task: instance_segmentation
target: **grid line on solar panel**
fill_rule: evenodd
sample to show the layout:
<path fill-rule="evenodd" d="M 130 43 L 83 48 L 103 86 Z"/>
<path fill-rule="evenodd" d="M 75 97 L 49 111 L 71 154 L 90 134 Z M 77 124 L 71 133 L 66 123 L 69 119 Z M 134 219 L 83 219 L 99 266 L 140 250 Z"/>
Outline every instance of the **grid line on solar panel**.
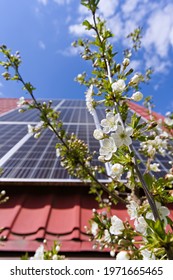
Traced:
<path fill-rule="evenodd" d="M 26 178 L 27 176 L 30 178 L 39 178 L 36 176 L 40 176 L 40 178 L 45 178 L 45 174 L 51 178 L 57 178 L 57 173 L 60 178 L 71 178 L 67 173 L 61 166 L 59 161 L 56 157 L 55 152 L 55 147 L 57 140 L 50 130 L 48 130 L 43 133 L 43 135 L 37 140 L 32 137 L 5 163 L 3 167 L 4 171 L 3 177 L 8 177 L 8 178 L 12 177 L 17 178 Z M 90 141 L 90 137 L 92 134 L 95 127 L 94 124 L 90 125 L 86 123 L 81 125 L 78 122 L 78 125 L 73 125 L 71 124 L 65 125 L 65 130 L 69 133 L 75 133 L 79 138 L 83 138 L 83 140 L 88 140 L 86 144 L 90 145 L 91 150 L 95 150 L 99 144 L 97 140 L 92 137 L 92 141 Z M 97 164 L 99 163 L 96 157 L 93 161 Z M 80 112 L 78 116 L 80 119 Z M 48 171 L 44 171 L 45 168 Z M 87 134 L 89 136 L 87 139 Z"/>
<path fill-rule="evenodd" d="M 27 130 L 26 126 L 22 125 L 6 125 L 0 124 L 0 158 L 1 158 L 15 145 L 27 134 Z"/>
<path fill-rule="evenodd" d="M 57 141 L 56 137 L 53 137 L 51 131 L 45 131 L 40 139 L 36 140 L 32 137 L 25 143 L 19 149 L 4 165 L 4 173 L 3 177 L 14 178 L 38 178 L 39 175 L 42 178 L 56 178 L 69 179 L 71 178 L 61 166 L 59 161 L 56 157 L 54 148 Z M 95 127 L 93 118 L 86 109 L 84 100 L 65 100 L 60 107 L 62 117 L 65 122 L 65 130 L 69 133 L 75 133 L 78 137 L 86 142 L 89 146 L 91 151 L 99 151 L 99 142 L 93 138 L 93 131 Z M 1 143 L 6 143 L 3 149 L 3 151 L 8 151 L 11 146 L 16 145 L 11 141 L 13 141 L 8 132 L 13 130 L 14 126 L 9 125 L 5 132 L 1 134 Z M 164 156 L 158 155 L 157 156 L 156 162 L 161 163 L 161 170 L 160 174 L 165 174 L 165 171 L 170 167 L 168 163 L 173 158 L 169 155 Z M 145 165 L 146 157 L 139 152 L 139 142 L 135 141 L 133 143 L 136 154 L 141 161 L 140 166 L 141 171 L 145 172 Z M 104 107 L 98 106 L 97 114 L 100 120 L 106 117 Z M 26 122 L 30 116 L 34 121 L 36 110 L 32 115 L 30 110 L 24 119 L 21 120 Z M 18 129 L 19 135 L 14 138 L 17 143 L 22 138 L 20 135 L 20 129 Z M 94 156 L 94 162 L 98 165 L 98 154 Z M 128 123 L 133 112 L 129 111 L 128 118 Z M 6 141 L 7 137 L 11 142 Z M 27 130 L 26 126 L 22 127 L 26 130 Z M 101 174 L 99 178 L 104 178 Z M 17 112 L 18 116 L 22 115 Z M 16 121 L 14 114 L 13 116 L 15 121 Z M 55 106 L 59 103 L 54 103 Z"/>

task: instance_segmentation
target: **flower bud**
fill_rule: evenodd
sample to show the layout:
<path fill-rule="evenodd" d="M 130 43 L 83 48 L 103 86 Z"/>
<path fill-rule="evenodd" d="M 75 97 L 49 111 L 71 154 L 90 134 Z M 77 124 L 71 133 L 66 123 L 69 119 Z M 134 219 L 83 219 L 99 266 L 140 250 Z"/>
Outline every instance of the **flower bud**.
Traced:
<path fill-rule="evenodd" d="M 113 83 L 112 86 L 113 93 L 114 92 L 123 92 L 124 91 L 126 86 L 124 80 L 123 79 L 119 79 L 118 81 Z"/>
<path fill-rule="evenodd" d="M 129 83 L 129 85 L 136 85 L 140 82 L 141 78 L 139 74 L 135 74 L 131 79 Z"/>
<path fill-rule="evenodd" d="M 2 190 L 1 193 L 2 197 L 3 196 L 6 194 L 5 190 Z"/>
<path fill-rule="evenodd" d="M 129 254 L 125 251 L 122 251 L 118 253 L 116 257 L 116 260 L 129 260 L 130 258 Z"/>
<path fill-rule="evenodd" d="M 95 129 L 93 135 L 96 140 L 100 140 L 104 138 L 103 137 L 104 135 L 102 130 L 100 129 Z"/>
<path fill-rule="evenodd" d="M 141 101 L 143 97 L 143 94 L 140 92 L 138 91 L 134 93 L 133 94 L 131 98 L 133 100 L 137 102 L 137 101 Z"/>
<path fill-rule="evenodd" d="M 58 259 L 57 255 L 53 255 L 52 258 L 52 260 L 57 260 Z"/>
<path fill-rule="evenodd" d="M 55 249 L 56 249 L 57 252 L 61 251 L 60 250 L 60 245 L 57 245 Z"/>
<path fill-rule="evenodd" d="M 110 256 L 113 257 L 115 256 L 115 251 L 111 250 L 113 251 L 110 251 Z"/>
<path fill-rule="evenodd" d="M 129 58 L 125 58 L 122 63 L 124 67 L 127 67 L 130 63 L 130 59 Z"/>

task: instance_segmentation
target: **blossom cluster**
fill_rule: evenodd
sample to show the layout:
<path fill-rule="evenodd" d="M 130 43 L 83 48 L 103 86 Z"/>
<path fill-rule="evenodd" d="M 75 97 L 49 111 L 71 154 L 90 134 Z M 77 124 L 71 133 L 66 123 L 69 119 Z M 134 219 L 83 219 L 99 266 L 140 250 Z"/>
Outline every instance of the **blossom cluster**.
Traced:
<path fill-rule="evenodd" d="M 61 246 L 61 244 L 59 242 L 55 241 L 51 249 L 50 250 L 46 248 L 47 242 L 45 239 L 42 244 L 36 249 L 34 256 L 30 257 L 26 256 L 23 256 L 22 259 L 37 260 L 64 260 L 65 258 L 65 256 L 64 255 L 60 255 L 59 253 Z"/>
<path fill-rule="evenodd" d="M 124 127 L 121 123 L 121 120 L 118 112 L 116 115 L 113 111 L 111 111 L 106 114 L 106 118 L 101 120 L 101 125 L 104 129 L 98 129 L 94 130 L 93 136 L 98 140 L 102 140 L 101 144 L 99 160 L 103 161 L 107 161 L 111 160 L 112 156 L 116 152 L 118 148 L 124 145 L 127 146 L 131 145 L 132 141 L 131 137 L 133 133 L 133 128 L 129 126 Z"/>
<path fill-rule="evenodd" d="M 169 136 L 167 132 L 163 132 L 158 135 L 153 135 L 153 138 L 155 139 L 150 139 L 140 143 L 140 147 L 142 152 L 143 152 L 149 157 L 155 158 L 153 157 L 157 154 L 155 153 L 159 153 L 163 156 L 165 156 L 168 148 L 168 140 Z"/>

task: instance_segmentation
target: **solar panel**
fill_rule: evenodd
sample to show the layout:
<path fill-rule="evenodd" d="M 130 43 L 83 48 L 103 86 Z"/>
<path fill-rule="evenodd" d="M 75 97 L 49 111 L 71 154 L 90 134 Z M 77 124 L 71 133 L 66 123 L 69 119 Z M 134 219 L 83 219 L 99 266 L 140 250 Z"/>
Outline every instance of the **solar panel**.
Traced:
<path fill-rule="evenodd" d="M 40 138 L 36 140 L 35 138 L 27 134 L 27 124 L 40 122 L 38 110 L 31 110 L 21 114 L 17 109 L 0 117 L 0 162 L 3 169 L 3 174 L 0 180 L 43 180 L 56 181 L 60 180 L 65 181 L 71 180 L 72 181 L 77 179 L 71 177 L 61 165 L 59 160 L 56 156 L 55 147 L 57 140 L 56 136 L 48 129 L 43 132 Z M 98 161 L 99 141 L 95 140 L 93 136 L 93 132 L 95 128 L 95 123 L 93 117 L 87 110 L 84 100 L 53 100 L 53 107 L 57 110 L 61 112 L 61 117 L 64 124 L 64 129 L 69 133 L 75 133 L 77 137 L 83 140 L 88 144 L 90 151 L 97 151 L 97 153 L 94 157 L 93 162 L 94 165 L 104 165 Z M 169 154 L 164 157 L 158 154 L 156 161 L 160 164 L 161 172 L 156 173 L 157 177 L 165 175 L 166 170 L 170 168 L 169 161 L 173 159 Z M 140 170 L 144 173 L 145 167 L 146 157 L 140 153 L 139 148 L 140 146 L 138 141 L 133 141 L 133 147 L 137 157 L 142 161 L 139 165 Z M 105 111 L 102 105 L 97 108 L 97 116 L 99 120 L 105 118 Z M 102 174 L 98 174 L 98 178 L 105 181 L 105 178 Z M 129 109 L 129 114 L 128 119 L 130 120 L 132 113 Z"/>
<path fill-rule="evenodd" d="M 34 137 L 31 137 L 14 152 L 2 166 L 3 168 L 3 178 L 9 178 L 22 179 L 26 178 L 31 179 L 47 179 L 60 180 L 58 179 L 67 180 L 74 180 L 61 165 L 59 160 L 56 156 L 55 146 L 57 142 L 57 138 L 51 131 L 47 129 L 42 134 L 40 138 L 36 140 Z M 92 134 L 95 127 L 93 118 L 86 109 L 84 100 L 64 100 L 61 104 L 60 108 L 57 109 L 61 111 L 61 116 L 64 123 L 64 128 L 69 134 L 74 133 L 88 145 L 91 151 L 99 150 L 99 142 L 93 138 Z M 16 110 L 0 118 L 1 122 L 6 122 L 6 130 L 8 130 L 8 126 L 13 127 L 12 122 L 26 123 L 39 121 L 38 113 L 36 110 L 30 111 L 20 114 Z M 93 165 L 100 164 L 97 159 L 99 155 L 95 155 L 93 161 Z M 54 102 L 55 108 L 56 108 L 60 101 Z M 103 180 L 103 176 L 99 174 L 98 177 Z M 25 130 L 25 134 L 27 130 L 26 126 L 24 124 Z M 9 142 L 13 145 L 14 143 Z"/>

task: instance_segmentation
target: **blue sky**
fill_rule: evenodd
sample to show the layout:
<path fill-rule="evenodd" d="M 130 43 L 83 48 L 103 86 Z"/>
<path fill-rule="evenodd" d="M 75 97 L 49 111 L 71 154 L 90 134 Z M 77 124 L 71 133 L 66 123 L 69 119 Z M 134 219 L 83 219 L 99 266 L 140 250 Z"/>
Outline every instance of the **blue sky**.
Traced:
<path fill-rule="evenodd" d="M 77 38 L 85 36 L 85 31 L 81 24 L 82 20 L 90 17 L 87 10 L 80 5 L 80 1 L 76 0 L 0 0 L 0 8 L 1 12 L 0 23 L 0 44 L 5 44 L 14 51 L 19 50 L 21 53 L 23 64 L 22 62 L 21 72 L 26 81 L 30 81 L 37 89 L 35 93 L 37 98 L 46 98 L 50 99 L 61 98 L 84 98 L 85 88 L 73 80 L 78 74 L 90 69 L 89 64 L 81 59 L 77 50 L 71 47 L 71 43 Z M 108 26 L 115 35 L 113 42 L 115 49 L 119 51 L 121 57 L 122 50 L 129 46 L 129 41 L 124 37 L 139 26 L 143 27 L 143 34 L 142 47 L 139 53 L 132 58 L 132 65 L 137 72 L 142 72 L 148 67 L 153 67 L 155 71 L 152 80 L 149 85 L 142 86 L 141 90 L 145 96 L 153 95 L 156 106 L 155 111 L 162 113 L 173 110 L 173 4 L 172 0 L 100 0 L 100 15 L 107 19 Z M 0 76 L 0 97 L 15 97 L 28 96 L 21 89 L 20 85 L 13 82 L 6 82 Z"/>

